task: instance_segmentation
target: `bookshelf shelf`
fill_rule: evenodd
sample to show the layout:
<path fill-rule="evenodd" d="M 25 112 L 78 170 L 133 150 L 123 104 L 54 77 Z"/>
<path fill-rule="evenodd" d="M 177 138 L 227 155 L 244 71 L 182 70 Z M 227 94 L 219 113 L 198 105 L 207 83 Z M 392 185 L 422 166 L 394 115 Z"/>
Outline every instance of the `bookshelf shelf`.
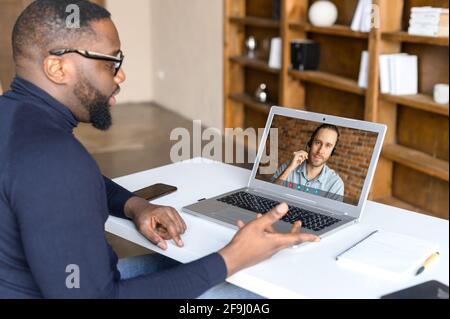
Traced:
<path fill-rule="evenodd" d="M 439 37 L 425 36 L 411 35 L 403 31 L 398 32 L 387 32 L 382 34 L 383 40 L 392 41 L 423 44 L 431 45 L 444 46 L 449 46 L 449 37 Z"/>
<path fill-rule="evenodd" d="M 268 115 L 270 111 L 271 105 L 270 103 L 263 103 L 259 102 L 252 98 L 249 94 L 243 93 L 234 93 L 229 95 L 229 98 L 236 102 L 241 103 L 246 106 L 260 113 Z"/>
<path fill-rule="evenodd" d="M 447 182 L 449 181 L 449 164 L 448 162 L 431 156 L 425 153 L 399 145 L 395 144 L 385 145 L 383 149 L 383 156 L 395 162 L 434 177 L 438 178 Z"/>
<path fill-rule="evenodd" d="M 230 61 L 241 65 L 247 67 L 275 74 L 280 74 L 281 70 L 279 69 L 269 67 L 268 63 L 262 60 L 255 59 L 244 56 L 232 56 L 234 57 L 230 57 Z"/>
<path fill-rule="evenodd" d="M 280 22 L 276 20 L 264 18 L 254 17 L 249 16 L 247 17 L 230 17 L 230 22 L 243 25 L 250 26 L 260 27 L 265 28 L 276 29 L 280 28 Z"/>
<path fill-rule="evenodd" d="M 359 95 L 365 95 L 365 89 L 358 86 L 357 81 L 325 72 L 317 71 L 298 71 L 292 70 L 288 72 L 292 77 L 300 80 L 306 82 L 314 83 L 323 86 L 347 92 L 352 93 Z"/>
<path fill-rule="evenodd" d="M 306 32 L 321 34 L 338 36 L 345 37 L 363 39 L 368 39 L 370 33 L 360 32 L 356 32 L 352 30 L 349 26 L 343 25 L 335 25 L 328 27 L 319 27 L 308 23 L 294 22 L 289 23 L 289 28 Z"/>
<path fill-rule="evenodd" d="M 383 100 L 394 103 L 408 106 L 414 108 L 430 112 L 446 116 L 449 117 L 449 105 L 444 105 L 436 103 L 431 96 L 423 94 L 413 95 L 399 96 L 387 94 L 382 94 L 381 97 Z"/>
<path fill-rule="evenodd" d="M 410 211 L 412 211 L 424 214 L 428 214 L 430 213 L 426 211 L 415 206 L 405 202 L 395 197 L 389 196 L 387 197 L 386 197 L 375 199 L 375 201 L 386 205 L 393 206 L 404 209 Z"/>

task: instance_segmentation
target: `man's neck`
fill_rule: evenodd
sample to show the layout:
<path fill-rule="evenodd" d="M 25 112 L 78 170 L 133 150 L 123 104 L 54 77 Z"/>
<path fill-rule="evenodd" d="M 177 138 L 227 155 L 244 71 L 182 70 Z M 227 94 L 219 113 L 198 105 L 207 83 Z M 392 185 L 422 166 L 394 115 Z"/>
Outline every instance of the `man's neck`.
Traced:
<path fill-rule="evenodd" d="M 23 79 L 33 84 L 38 87 L 59 102 L 71 110 L 75 114 L 73 109 L 67 101 L 67 93 L 61 91 L 56 89 L 44 78 L 37 75 L 33 74 L 33 72 L 26 72 L 17 70 L 17 75 Z"/>
<path fill-rule="evenodd" d="M 311 180 L 315 179 L 316 177 L 320 175 L 325 165 L 326 164 L 321 165 L 323 166 L 315 167 L 308 162 L 306 166 L 306 171 L 308 179 Z"/>

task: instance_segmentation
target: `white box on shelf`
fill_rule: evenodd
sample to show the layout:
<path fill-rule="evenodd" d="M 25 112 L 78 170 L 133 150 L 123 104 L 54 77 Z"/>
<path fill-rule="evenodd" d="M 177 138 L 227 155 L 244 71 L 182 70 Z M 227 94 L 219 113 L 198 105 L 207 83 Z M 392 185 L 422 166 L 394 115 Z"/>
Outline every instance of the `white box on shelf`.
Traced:
<path fill-rule="evenodd" d="M 271 43 L 270 56 L 269 63 L 269 67 L 277 69 L 281 69 L 282 65 L 282 42 L 281 38 L 277 37 L 278 38 L 272 38 Z"/>
<path fill-rule="evenodd" d="M 360 69 L 358 82 L 358 86 L 363 88 L 367 88 L 368 86 L 368 71 L 369 65 L 368 67 L 369 61 L 369 55 L 368 51 L 363 51 L 361 57 Z"/>

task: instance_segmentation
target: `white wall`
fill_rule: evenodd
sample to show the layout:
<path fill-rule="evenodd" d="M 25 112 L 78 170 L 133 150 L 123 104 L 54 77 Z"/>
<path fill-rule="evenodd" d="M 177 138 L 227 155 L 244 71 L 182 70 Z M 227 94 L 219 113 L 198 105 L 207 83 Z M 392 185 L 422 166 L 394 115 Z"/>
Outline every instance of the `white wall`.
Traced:
<path fill-rule="evenodd" d="M 106 6 L 111 12 L 120 34 L 126 59 L 124 66 L 127 76 L 127 81 L 123 86 L 119 102 L 152 101 L 188 118 L 202 120 L 202 124 L 223 129 L 223 0 L 106 0 Z"/>
<path fill-rule="evenodd" d="M 202 120 L 202 124 L 223 129 L 223 7 L 222 0 L 151 0 L 152 66 L 153 100 L 188 118 Z"/>
<path fill-rule="evenodd" d="M 129 1 L 119 0 L 106 0 L 106 8 L 111 12 L 113 20 L 119 32 L 122 44 L 122 50 L 125 56 L 123 67 L 127 77 L 127 79 L 122 86 L 121 92 L 118 98 L 119 103 L 147 102 L 152 101 L 153 97 L 152 91 L 153 87 L 151 73 L 152 75 L 152 62 L 150 14 L 151 10 L 150 5 L 153 0 L 133 0 Z"/>

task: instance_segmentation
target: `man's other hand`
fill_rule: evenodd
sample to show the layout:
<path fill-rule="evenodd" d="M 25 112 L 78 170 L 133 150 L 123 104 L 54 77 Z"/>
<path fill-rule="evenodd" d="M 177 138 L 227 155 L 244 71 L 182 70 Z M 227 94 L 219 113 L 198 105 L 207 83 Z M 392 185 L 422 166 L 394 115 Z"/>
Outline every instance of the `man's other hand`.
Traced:
<path fill-rule="evenodd" d="M 245 225 L 241 220 L 237 222 L 240 229 L 229 244 L 218 252 L 224 259 L 227 267 L 228 277 L 240 270 L 256 264 L 270 257 L 282 249 L 305 242 L 315 242 L 320 241 L 320 237 L 312 234 L 300 233 L 301 222 L 296 222 L 291 229 L 290 233 L 284 234 L 276 232 L 271 226 L 288 213 L 288 205 L 283 203 L 273 209 L 269 212 L 262 216 L 259 214 L 257 219 Z"/>
<path fill-rule="evenodd" d="M 167 246 L 166 240 L 173 240 L 178 247 L 184 246 L 180 236 L 186 232 L 186 224 L 179 214 L 174 208 L 170 207 L 149 204 L 146 200 L 136 197 L 132 197 L 126 204 L 125 212 L 128 217 L 132 218 L 137 228 L 144 236 L 161 249 L 166 250 Z"/>

